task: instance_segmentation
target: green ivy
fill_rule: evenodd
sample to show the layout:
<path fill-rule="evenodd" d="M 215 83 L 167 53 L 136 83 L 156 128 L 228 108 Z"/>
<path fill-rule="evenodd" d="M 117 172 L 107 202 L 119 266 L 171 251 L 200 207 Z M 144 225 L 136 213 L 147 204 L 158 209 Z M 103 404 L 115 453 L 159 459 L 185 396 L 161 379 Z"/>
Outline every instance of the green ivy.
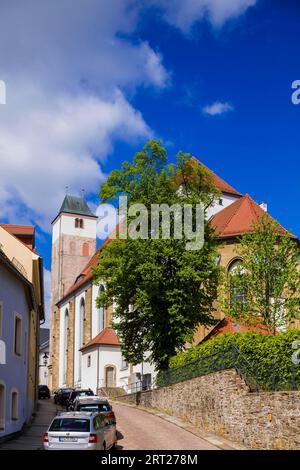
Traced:
<path fill-rule="evenodd" d="M 293 348 L 293 343 L 300 340 L 300 330 L 290 330 L 276 335 L 256 333 L 225 333 L 192 348 L 185 352 L 179 353 L 170 359 L 168 377 L 160 375 L 157 380 L 161 385 L 167 381 L 174 383 L 217 370 L 232 367 L 239 363 L 246 376 L 248 374 L 249 381 L 253 379 L 257 380 L 261 389 L 270 390 L 288 390 L 294 388 L 300 388 L 300 365 L 293 364 L 292 359 L 293 354 L 300 348 Z M 236 355 L 236 351 L 240 352 L 240 356 Z"/>

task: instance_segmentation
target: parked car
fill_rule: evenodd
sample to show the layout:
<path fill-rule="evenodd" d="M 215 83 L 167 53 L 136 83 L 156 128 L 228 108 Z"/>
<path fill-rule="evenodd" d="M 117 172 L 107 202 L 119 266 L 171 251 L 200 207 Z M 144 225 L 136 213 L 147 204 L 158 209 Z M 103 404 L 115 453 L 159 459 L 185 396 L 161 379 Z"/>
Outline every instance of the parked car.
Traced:
<path fill-rule="evenodd" d="M 113 410 L 111 405 L 107 399 L 96 396 L 92 396 L 88 397 L 84 396 L 78 396 L 74 401 L 73 406 L 73 410 L 76 411 L 94 412 L 98 412 L 105 416 L 108 420 L 115 424 L 116 424 L 116 418 Z"/>
<path fill-rule="evenodd" d="M 105 416 L 99 413 L 87 412 L 64 412 L 54 418 L 51 423 L 47 431 L 43 437 L 43 446 L 45 450 L 107 450 L 113 448 L 117 445 L 117 438 L 116 425 L 107 420 Z"/>
<path fill-rule="evenodd" d="M 47 385 L 38 385 L 38 399 L 46 399 L 44 398 L 50 399 L 50 391 Z"/>
<path fill-rule="evenodd" d="M 92 390 L 90 389 L 73 389 L 70 393 L 67 401 L 66 406 L 67 411 L 73 410 L 73 404 L 75 399 L 80 396 L 94 396 L 94 394 Z"/>
<path fill-rule="evenodd" d="M 68 401 L 70 394 L 74 389 L 72 388 L 59 388 L 54 395 L 54 403 L 63 406 L 67 406 Z"/>

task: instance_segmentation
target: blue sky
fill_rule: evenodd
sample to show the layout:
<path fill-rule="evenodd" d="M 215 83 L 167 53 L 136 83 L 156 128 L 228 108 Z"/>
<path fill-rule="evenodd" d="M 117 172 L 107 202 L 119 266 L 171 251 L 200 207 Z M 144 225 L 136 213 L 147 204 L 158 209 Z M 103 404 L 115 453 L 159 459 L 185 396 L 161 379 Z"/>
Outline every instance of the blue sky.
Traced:
<path fill-rule="evenodd" d="M 300 6 L 298 1 L 262 0 L 120 0 L 103 1 L 95 0 L 66 0 L 47 2 L 1 1 L 0 28 L 0 79 L 5 80 L 7 88 L 7 105 L 0 105 L 0 221 L 15 223 L 34 223 L 37 227 L 37 247 L 45 261 L 47 284 L 49 280 L 51 237 L 50 224 L 63 198 L 66 185 L 74 195 L 83 188 L 95 207 L 98 189 L 108 173 L 134 154 L 149 137 L 158 137 L 165 143 L 172 161 L 179 149 L 195 155 L 230 184 L 243 193 L 248 193 L 258 202 L 267 201 L 269 212 L 285 226 L 299 236 L 299 139 L 300 107 L 291 103 L 291 83 L 300 77 Z"/>

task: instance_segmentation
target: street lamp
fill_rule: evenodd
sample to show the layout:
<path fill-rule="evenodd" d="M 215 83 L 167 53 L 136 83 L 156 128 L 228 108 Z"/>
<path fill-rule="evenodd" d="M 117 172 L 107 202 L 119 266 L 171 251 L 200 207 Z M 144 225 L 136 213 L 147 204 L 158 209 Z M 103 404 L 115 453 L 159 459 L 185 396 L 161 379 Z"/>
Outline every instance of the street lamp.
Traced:
<path fill-rule="evenodd" d="M 45 352 L 43 356 L 44 364 L 44 366 L 47 366 L 49 355 Z"/>

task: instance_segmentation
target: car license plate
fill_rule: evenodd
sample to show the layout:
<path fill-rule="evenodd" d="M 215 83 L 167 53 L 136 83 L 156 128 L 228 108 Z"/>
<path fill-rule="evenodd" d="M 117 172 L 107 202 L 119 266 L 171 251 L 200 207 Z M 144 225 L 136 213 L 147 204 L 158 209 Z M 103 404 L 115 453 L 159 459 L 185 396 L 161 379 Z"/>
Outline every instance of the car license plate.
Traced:
<path fill-rule="evenodd" d="M 62 442 L 77 442 L 78 440 L 77 438 L 73 437 L 59 437 L 59 441 Z"/>

